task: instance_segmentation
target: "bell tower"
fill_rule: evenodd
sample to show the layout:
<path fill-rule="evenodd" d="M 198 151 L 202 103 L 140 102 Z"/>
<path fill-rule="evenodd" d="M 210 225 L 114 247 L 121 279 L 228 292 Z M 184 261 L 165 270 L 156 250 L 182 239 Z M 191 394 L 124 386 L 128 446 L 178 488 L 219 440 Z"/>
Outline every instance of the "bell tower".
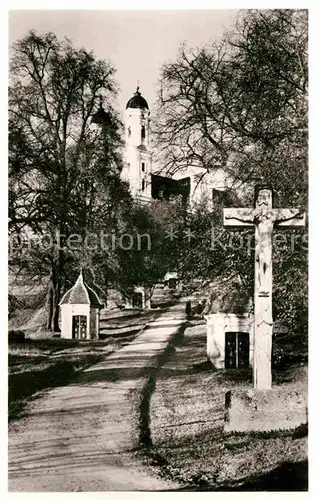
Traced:
<path fill-rule="evenodd" d="M 142 96 L 138 87 L 133 96 L 127 103 L 125 113 L 125 164 L 122 173 L 122 178 L 129 182 L 132 195 L 146 201 L 151 199 L 151 183 L 152 161 L 152 155 L 149 146 L 150 124 L 150 113 L 147 102 Z"/>

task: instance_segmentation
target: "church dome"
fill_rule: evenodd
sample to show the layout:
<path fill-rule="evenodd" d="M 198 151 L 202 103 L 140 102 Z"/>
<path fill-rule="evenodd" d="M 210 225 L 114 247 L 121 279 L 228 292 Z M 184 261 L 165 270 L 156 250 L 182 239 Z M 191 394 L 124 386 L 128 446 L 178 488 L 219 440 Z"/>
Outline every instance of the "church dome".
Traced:
<path fill-rule="evenodd" d="M 102 98 L 100 101 L 100 106 L 98 111 L 94 114 L 93 115 L 91 119 L 91 123 L 101 125 L 110 125 L 111 123 L 111 118 L 109 113 L 104 110 L 102 103 Z"/>
<path fill-rule="evenodd" d="M 130 108 L 137 109 L 135 108 L 144 109 L 149 109 L 147 101 L 144 99 L 139 91 L 139 87 L 137 87 L 137 89 L 133 97 L 127 102 L 126 109 Z"/>

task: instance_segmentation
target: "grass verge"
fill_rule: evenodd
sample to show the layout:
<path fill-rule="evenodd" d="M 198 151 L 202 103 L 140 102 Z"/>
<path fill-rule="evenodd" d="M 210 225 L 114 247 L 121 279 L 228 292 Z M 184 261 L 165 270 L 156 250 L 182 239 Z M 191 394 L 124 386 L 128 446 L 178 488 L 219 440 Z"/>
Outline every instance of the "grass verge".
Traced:
<path fill-rule="evenodd" d="M 206 361 L 206 327 L 201 321 L 188 326 L 181 341 L 173 350 L 157 372 L 156 386 L 150 404 L 150 424 L 152 451 L 147 453 L 160 474 L 182 483 L 191 491 L 201 490 L 286 491 L 294 491 L 307 490 L 307 429 L 303 427 L 296 430 L 266 433 L 223 434 L 225 392 L 234 387 L 239 388 L 251 387 L 251 371 L 214 371 Z M 274 383 L 286 386 L 287 390 L 297 390 L 307 392 L 307 370 L 305 366 L 291 365 L 274 372 Z"/>
<path fill-rule="evenodd" d="M 151 436 L 150 419 L 150 409 L 151 399 L 156 387 L 156 381 L 159 369 L 169 358 L 174 351 L 174 346 L 179 343 L 184 332 L 186 325 L 185 323 L 180 326 L 176 332 L 171 338 L 163 352 L 158 357 L 154 366 L 147 369 L 148 378 L 146 383 L 142 389 L 138 414 L 139 414 L 139 442 L 145 453 L 152 453 L 152 449 L 153 445 Z"/>
<path fill-rule="evenodd" d="M 29 339 L 23 342 L 19 342 L 9 343 L 9 379 L 8 410 L 9 421 L 21 417 L 24 413 L 25 407 L 32 397 L 47 389 L 68 384 L 77 371 L 97 362 L 107 353 L 112 351 L 113 345 L 102 347 L 84 345 L 73 341 L 64 341 L 57 339 L 50 339 L 38 341 Z"/>

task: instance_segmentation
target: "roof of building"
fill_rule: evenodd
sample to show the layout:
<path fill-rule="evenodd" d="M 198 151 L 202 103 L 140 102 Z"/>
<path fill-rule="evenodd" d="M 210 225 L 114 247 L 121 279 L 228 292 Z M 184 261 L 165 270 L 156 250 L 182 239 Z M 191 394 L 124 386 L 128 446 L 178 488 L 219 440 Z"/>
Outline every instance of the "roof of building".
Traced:
<path fill-rule="evenodd" d="M 62 298 L 60 302 L 60 306 L 66 304 L 88 304 L 95 307 L 101 308 L 103 307 L 99 300 L 97 295 L 94 290 L 93 290 L 84 282 L 82 272 L 82 270 L 74 286 L 67 291 Z"/>
<path fill-rule="evenodd" d="M 136 109 L 134 108 L 145 109 L 149 109 L 147 101 L 144 99 L 139 91 L 139 87 L 137 87 L 137 89 L 132 98 L 127 102 L 126 109 L 131 108 Z"/>
<path fill-rule="evenodd" d="M 244 289 L 243 285 L 235 281 L 225 283 L 219 283 L 218 285 L 211 287 L 204 309 L 204 314 L 224 313 L 227 314 L 242 314 L 252 312 L 252 298 L 249 292 Z"/>
<path fill-rule="evenodd" d="M 178 273 L 176 272 L 167 272 L 164 277 L 163 280 L 166 281 L 170 279 L 178 279 Z"/>

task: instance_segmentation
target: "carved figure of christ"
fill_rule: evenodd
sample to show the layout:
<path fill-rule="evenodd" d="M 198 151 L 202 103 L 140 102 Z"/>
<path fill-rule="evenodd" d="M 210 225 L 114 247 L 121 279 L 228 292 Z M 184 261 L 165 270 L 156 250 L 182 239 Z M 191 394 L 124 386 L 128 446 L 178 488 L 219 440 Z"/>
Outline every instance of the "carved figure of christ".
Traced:
<path fill-rule="evenodd" d="M 254 295 L 254 364 L 253 368 L 254 382 L 254 387 L 258 389 L 270 389 L 272 384 L 271 365 L 272 339 L 273 324 L 272 315 L 272 235 L 274 227 L 283 228 L 292 228 L 305 227 L 305 214 L 296 209 L 273 209 L 272 204 L 272 190 L 265 188 L 259 188 L 256 193 L 256 204 L 255 208 L 224 209 L 224 226 L 234 229 L 244 229 L 250 227 L 255 227 L 255 272 Z"/>

